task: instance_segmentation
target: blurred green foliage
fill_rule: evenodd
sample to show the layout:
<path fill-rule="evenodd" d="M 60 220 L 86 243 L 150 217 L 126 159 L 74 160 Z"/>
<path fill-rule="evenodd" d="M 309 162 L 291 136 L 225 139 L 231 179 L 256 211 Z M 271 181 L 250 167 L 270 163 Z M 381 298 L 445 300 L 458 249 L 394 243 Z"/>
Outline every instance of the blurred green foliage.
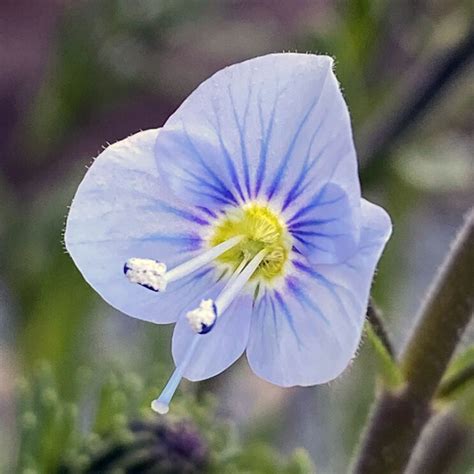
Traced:
<path fill-rule="evenodd" d="M 215 402 L 208 397 L 198 401 L 189 395 L 180 397 L 174 404 L 172 414 L 165 417 L 154 415 L 149 408 L 149 401 L 159 388 L 132 373 L 107 373 L 102 383 L 90 390 L 91 371 L 81 367 L 73 377 L 77 391 L 71 402 L 61 397 L 51 366 L 43 361 L 33 372 L 28 380 L 22 379 L 19 383 L 18 430 L 20 442 L 18 460 L 13 470 L 20 473 L 94 473 L 105 472 L 178 474 L 213 473 L 311 474 L 315 470 L 305 450 L 296 450 L 287 460 L 267 444 L 243 443 L 232 424 L 219 419 L 215 414 Z"/>
<path fill-rule="evenodd" d="M 168 31 L 179 22 L 183 22 L 197 13 L 200 2 L 195 0 L 164 1 L 154 2 L 139 0 L 132 5 L 128 2 L 115 0 L 87 1 L 77 5 L 72 5 L 63 18 L 58 33 L 60 40 L 57 44 L 54 58 L 48 72 L 48 80 L 43 83 L 35 102 L 30 120 L 28 143 L 35 144 L 35 151 L 44 154 L 62 142 L 70 131 L 109 105 L 121 100 L 131 93 L 146 92 L 150 86 L 147 69 L 151 66 L 154 74 L 159 74 L 159 69 L 148 63 L 149 58 L 162 50 Z"/>

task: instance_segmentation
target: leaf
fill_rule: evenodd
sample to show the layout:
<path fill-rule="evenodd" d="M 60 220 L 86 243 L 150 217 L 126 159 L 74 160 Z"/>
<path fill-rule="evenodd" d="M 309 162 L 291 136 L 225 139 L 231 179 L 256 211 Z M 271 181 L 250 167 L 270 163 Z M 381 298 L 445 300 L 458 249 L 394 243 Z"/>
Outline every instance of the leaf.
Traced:
<path fill-rule="evenodd" d="M 400 385 L 403 379 L 401 372 L 395 360 L 389 352 L 384 344 L 373 328 L 371 324 L 367 322 L 365 326 L 365 331 L 377 357 L 377 362 L 378 372 L 381 377 L 383 382 L 390 388 L 394 388 Z"/>
<path fill-rule="evenodd" d="M 448 368 L 440 384 L 437 394 L 438 399 L 450 400 L 458 398 L 468 387 L 472 387 L 474 383 L 474 345 L 472 345 L 454 359 Z"/>

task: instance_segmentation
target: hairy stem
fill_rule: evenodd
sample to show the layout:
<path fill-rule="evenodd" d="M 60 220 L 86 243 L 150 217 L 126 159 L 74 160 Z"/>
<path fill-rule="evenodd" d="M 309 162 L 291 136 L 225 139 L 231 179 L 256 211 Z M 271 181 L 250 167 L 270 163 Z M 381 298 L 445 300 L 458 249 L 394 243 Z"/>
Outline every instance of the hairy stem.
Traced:
<path fill-rule="evenodd" d="M 421 316 L 405 350 L 401 362 L 401 367 L 410 390 L 422 399 L 430 399 L 434 393 L 465 328 L 471 319 L 474 305 L 474 210 L 471 210 L 462 229 L 454 243 L 452 251 L 445 263 L 441 268 L 421 312 Z"/>
<path fill-rule="evenodd" d="M 457 464 L 460 456 L 466 450 L 468 445 L 472 442 L 472 434 L 468 426 L 461 420 L 457 414 L 449 410 L 433 418 L 422 437 L 407 468 L 407 474 L 443 474 L 451 472 L 453 467 Z"/>
<path fill-rule="evenodd" d="M 356 459 L 353 472 L 357 474 L 398 474 L 404 471 L 421 432 L 432 413 L 431 402 L 449 361 L 465 329 L 471 318 L 474 306 L 474 215 L 474 211 L 471 211 L 453 246 L 452 250 L 438 274 L 420 313 L 419 321 L 402 355 L 400 364 L 404 381 L 403 388 L 396 390 L 384 389 L 379 396 L 361 444 L 359 455 Z"/>

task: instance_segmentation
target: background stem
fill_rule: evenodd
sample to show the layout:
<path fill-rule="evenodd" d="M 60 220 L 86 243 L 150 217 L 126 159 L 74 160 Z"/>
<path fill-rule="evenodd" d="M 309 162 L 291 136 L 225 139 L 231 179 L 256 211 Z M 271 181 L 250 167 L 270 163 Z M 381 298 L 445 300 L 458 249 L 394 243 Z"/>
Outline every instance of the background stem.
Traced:
<path fill-rule="evenodd" d="M 437 388 L 449 361 L 472 315 L 474 303 L 474 213 L 472 210 L 467 217 L 465 224 L 454 243 L 452 251 L 441 268 L 425 303 L 422 308 L 418 323 L 401 357 L 401 368 L 405 383 L 401 390 L 384 389 L 378 398 L 362 442 L 359 455 L 356 460 L 353 472 L 357 474 L 397 474 L 403 472 L 421 432 L 431 415 L 431 400 Z"/>
<path fill-rule="evenodd" d="M 407 470 L 407 474 L 445 474 L 451 472 L 453 467 L 458 463 L 460 457 L 472 440 L 471 431 L 453 411 L 449 410 L 433 418 L 414 453 Z"/>
<path fill-rule="evenodd" d="M 398 140 L 426 111 L 440 93 L 463 68 L 471 62 L 474 55 L 474 29 L 471 28 L 463 38 L 450 50 L 442 54 L 437 53 L 418 65 L 404 81 L 399 93 L 391 98 L 391 102 L 381 109 L 365 127 L 361 130 L 357 148 L 363 168 L 367 168 L 386 155 Z"/>

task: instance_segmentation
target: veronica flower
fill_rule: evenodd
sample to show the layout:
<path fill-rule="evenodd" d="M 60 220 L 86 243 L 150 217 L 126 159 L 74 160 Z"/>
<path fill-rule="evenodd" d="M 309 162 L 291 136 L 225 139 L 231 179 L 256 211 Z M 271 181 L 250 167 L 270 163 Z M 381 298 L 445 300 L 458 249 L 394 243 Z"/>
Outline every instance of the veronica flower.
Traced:
<path fill-rule="evenodd" d="M 79 187 L 70 209 L 65 238 L 67 248 L 84 277 L 108 303 L 130 316 L 160 324 L 176 322 L 171 348 L 177 368 L 159 398 L 151 406 L 163 414 L 182 376 L 195 382 L 220 374 L 245 352 L 251 368 L 260 377 L 281 386 L 322 384 L 335 378 L 347 367 L 359 344 L 374 269 L 391 231 L 390 219 L 383 209 L 361 198 L 349 114 L 328 56 L 289 53 L 262 56 L 223 69 L 201 84 L 183 103 L 161 129 L 143 131 L 106 148 L 93 163 Z"/>

